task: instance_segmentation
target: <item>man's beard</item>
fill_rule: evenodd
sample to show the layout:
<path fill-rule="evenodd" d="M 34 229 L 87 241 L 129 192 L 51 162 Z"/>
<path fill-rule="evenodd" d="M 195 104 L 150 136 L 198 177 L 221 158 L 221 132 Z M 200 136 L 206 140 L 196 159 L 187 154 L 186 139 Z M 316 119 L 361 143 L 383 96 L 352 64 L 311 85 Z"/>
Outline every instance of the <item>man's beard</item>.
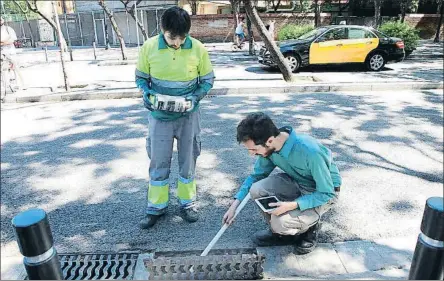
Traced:
<path fill-rule="evenodd" d="M 267 157 L 271 155 L 275 150 L 275 148 L 271 148 L 266 145 L 263 146 L 266 148 L 266 153 L 265 151 L 264 155 L 261 156 L 266 157 Z"/>

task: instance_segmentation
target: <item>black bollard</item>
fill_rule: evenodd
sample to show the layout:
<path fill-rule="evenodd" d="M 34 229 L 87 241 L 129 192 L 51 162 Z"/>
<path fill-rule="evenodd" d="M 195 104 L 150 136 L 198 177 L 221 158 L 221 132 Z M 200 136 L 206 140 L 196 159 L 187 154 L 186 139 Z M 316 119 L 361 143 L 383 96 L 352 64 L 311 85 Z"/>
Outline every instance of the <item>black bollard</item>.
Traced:
<path fill-rule="evenodd" d="M 46 213 L 40 209 L 31 209 L 18 214 L 12 219 L 12 223 L 15 229 L 17 240 L 21 254 L 24 256 L 24 264 L 29 280 L 63 280 L 63 275 L 57 253 L 53 245 L 53 239 Z"/>
<path fill-rule="evenodd" d="M 444 202 L 444 198 L 440 197 L 432 197 L 427 200 L 421 224 L 421 233 L 419 234 L 409 274 L 409 280 L 444 280 Z"/>

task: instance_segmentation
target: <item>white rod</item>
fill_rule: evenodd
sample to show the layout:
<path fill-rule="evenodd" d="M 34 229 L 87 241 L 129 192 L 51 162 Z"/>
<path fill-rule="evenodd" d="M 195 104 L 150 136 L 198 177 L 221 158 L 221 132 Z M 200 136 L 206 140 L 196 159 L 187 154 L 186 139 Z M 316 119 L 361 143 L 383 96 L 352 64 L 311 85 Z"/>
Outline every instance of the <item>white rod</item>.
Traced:
<path fill-rule="evenodd" d="M 207 255 L 209 252 L 214 246 L 228 227 L 229 226 L 226 222 L 202 253 L 201 256 L 207 256 Z M 249 192 L 247 195 L 240 204 L 237 208 L 234 215 L 233 220 L 234 220 L 247 203 L 249 200 L 251 196 Z"/>

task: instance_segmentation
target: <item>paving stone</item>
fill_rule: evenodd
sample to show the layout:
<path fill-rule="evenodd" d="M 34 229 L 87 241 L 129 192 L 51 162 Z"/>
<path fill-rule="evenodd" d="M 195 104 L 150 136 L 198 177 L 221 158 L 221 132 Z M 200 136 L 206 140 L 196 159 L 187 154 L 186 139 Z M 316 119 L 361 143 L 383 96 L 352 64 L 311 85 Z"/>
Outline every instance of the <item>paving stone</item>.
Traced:
<path fill-rule="evenodd" d="M 293 276 L 319 276 L 337 274 L 344 274 L 346 271 L 334 249 L 331 244 L 319 244 L 317 248 L 312 252 L 306 255 L 295 255 L 292 246 L 272 247 L 259 247 L 257 251 L 265 255 L 264 273 L 264 277 L 269 278 L 277 278 Z"/>
<path fill-rule="evenodd" d="M 383 259 L 381 255 L 378 251 L 373 243 L 369 241 L 350 241 L 346 242 L 335 243 L 334 246 L 342 262 L 348 273 L 354 273 L 379 270 L 385 268 L 386 264 Z"/>

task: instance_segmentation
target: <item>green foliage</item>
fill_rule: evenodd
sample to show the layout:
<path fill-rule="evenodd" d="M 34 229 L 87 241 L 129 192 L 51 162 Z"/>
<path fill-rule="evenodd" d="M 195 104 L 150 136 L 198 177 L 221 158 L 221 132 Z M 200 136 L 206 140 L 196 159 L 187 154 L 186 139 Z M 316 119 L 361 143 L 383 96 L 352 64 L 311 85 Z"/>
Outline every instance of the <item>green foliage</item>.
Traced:
<path fill-rule="evenodd" d="M 313 1 L 311 0 L 299 0 L 295 2 L 297 3 L 296 4 L 295 11 L 300 12 L 309 12 L 312 8 Z"/>
<path fill-rule="evenodd" d="M 2 0 L 3 4 L 1 8 L 2 9 L 1 13 L 4 17 L 6 21 L 18 21 L 25 20 L 24 12 L 27 15 L 29 19 L 34 19 L 39 18 L 39 16 L 33 12 L 29 10 L 25 0 L 15 0 L 17 1 L 10 0 L 6 1 Z M 17 6 L 19 5 L 20 7 Z"/>
<path fill-rule="evenodd" d="M 406 52 L 414 50 L 418 45 L 418 40 L 420 39 L 419 35 L 419 31 L 412 27 L 406 23 L 402 23 L 399 21 L 390 21 L 383 24 L 378 30 L 382 32 L 388 36 L 400 38 L 404 41 L 405 47 Z"/>
<path fill-rule="evenodd" d="M 278 33 L 278 40 L 280 41 L 292 39 L 296 39 L 302 35 L 314 29 L 315 28 L 311 25 L 302 25 L 288 24 L 281 28 Z"/>

